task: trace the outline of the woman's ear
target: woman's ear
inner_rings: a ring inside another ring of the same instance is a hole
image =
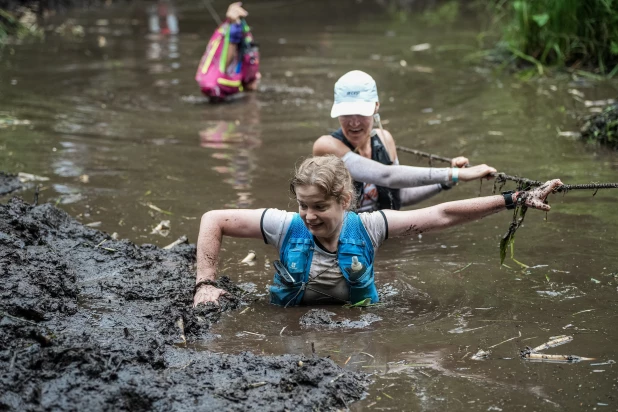
[[[374,111],[374,115],[378,113],[380,104],[378,103],[380,102],[376,102],[375,110]]]
[[[351,199],[352,197],[350,193],[346,193],[342,195],[342,201],[341,203],[344,210],[349,210],[351,205]]]

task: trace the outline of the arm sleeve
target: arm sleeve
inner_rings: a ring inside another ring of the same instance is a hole
[[[291,223],[294,213],[275,209],[268,209],[263,212],[261,223],[261,230],[266,243],[274,246],[280,251],[281,242],[283,241]]]
[[[410,206],[418,203],[422,201],[430,198],[441,192],[442,188],[440,184],[434,184],[425,186],[405,188],[400,190],[401,206]]]
[[[449,168],[430,168],[395,165],[385,165],[373,160],[365,158],[351,151],[345,154],[342,158],[354,180],[358,181],[396,189],[401,188],[424,186],[439,183],[449,183]]]
[[[375,212],[365,213],[359,213],[359,216],[372,242],[375,252],[379,248],[387,237],[388,233],[387,221],[384,215],[380,210]]]

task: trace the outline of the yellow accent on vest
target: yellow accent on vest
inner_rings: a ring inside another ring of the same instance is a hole
[[[202,68],[202,74],[206,74],[208,69],[217,50],[220,42],[221,38],[218,38],[213,44],[205,62]]]
[[[241,82],[242,81],[238,80],[235,81],[222,78],[218,78],[217,81],[220,84],[225,86],[234,87],[243,87],[241,86]]]

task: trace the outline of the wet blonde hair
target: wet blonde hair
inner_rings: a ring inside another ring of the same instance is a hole
[[[348,196],[350,200],[347,210],[353,210],[356,205],[356,193],[352,178],[347,168],[342,160],[336,156],[332,155],[325,156],[315,156],[304,160],[296,169],[294,177],[290,180],[290,191],[296,198],[296,187],[301,186],[317,186],[326,198],[335,198],[340,205]]]

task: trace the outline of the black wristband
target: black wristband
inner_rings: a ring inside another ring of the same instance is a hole
[[[452,189],[453,186],[451,186],[445,183],[440,183],[442,191],[443,190],[448,190]]]
[[[201,286],[208,285],[212,286],[217,287],[217,282],[212,280],[203,280],[198,282],[197,282],[194,288],[194,294],[196,293]]]
[[[506,209],[510,210],[515,209],[516,205],[516,204],[513,200],[513,194],[516,192],[512,191],[504,191],[506,192],[502,192],[503,197],[504,197]]]

